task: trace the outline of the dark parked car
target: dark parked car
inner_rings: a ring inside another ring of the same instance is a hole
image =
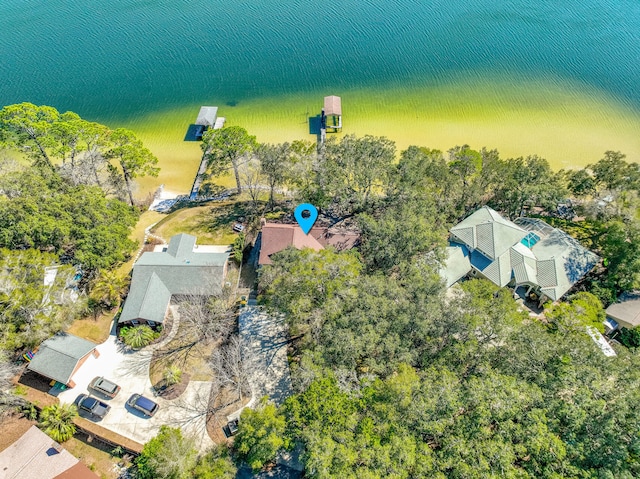
[[[139,394],[133,394],[127,402],[129,406],[138,410],[147,416],[151,417],[158,411],[159,405],[153,401]]]
[[[104,418],[110,409],[110,406],[96,398],[88,395],[82,394],[79,398],[78,404],[78,408],[82,411],[84,411],[90,414],[94,417],[100,419]]]
[[[121,387],[112,382],[107,380],[103,377],[96,377],[89,385],[89,387],[111,398],[113,398],[117,395]]]
[[[228,428],[231,435],[235,435],[238,432],[239,420],[237,419],[233,420],[228,422]]]

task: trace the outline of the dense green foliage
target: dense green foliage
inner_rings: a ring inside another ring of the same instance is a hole
[[[135,462],[139,479],[231,479],[236,477],[237,468],[231,458],[228,447],[224,445],[215,446],[198,457],[193,438],[184,436],[180,429],[163,425],[158,435],[146,443],[140,455]]]
[[[307,335],[299,366],[293,370],[294,381],[302,392],[286,401],[284,408],[290,439],[303,442],[307,477],[321,478],[402,477],[457,477],[461,478],[522,477],[633,477],[640,472],[638,449],[640,362],[637,356],[623,355],[613,359],[605,358],[585,333],[584,324],[601,317],[602,309],[595,297],[582,292],[565,305],[560,305],[548,327],[518,311],[510,293],[482,280],[466,281],[460,294],[444,302],[435,285],[417,275],[384,279],[376,290],[375,280],[360,273],[344,290],[337,290],[311,313],[304,314],[318,323],[314,336]],[[280,304],[279,291],[270,288],[271,304]],[[289,321],[297,325],[300,316],[288,314]],[[341,277],[341,266],[335,265],[336,276]],[[283,268],[281,256],[273,267]]]
[[[141,325],[139,326],[125,327],[120,330],[120,335],[125,344],[133,348],[138,349],[147,346],[160,335],[147,325]]]
[[[238,432],[234,440],[234,447],[240,459],[245,460],[255,471],[259,470],[267,463],[274,460],[278,450],[289,445],[285,433],[285,418],[279,413],[274,405],[266,402],[264,398],[255,409],[244,409],[241,414]]]
[[[119,305],[123,298],[126,289],[128,285],[129,279],[124,277],[115,270],[101,270],[91,286],[91,291],[89,299],[100,308],[110,309]]]
[[[546,319],[548,320],[551,327],[561,332],[568,331],[579,331],[583,330],[585,326],[590,326],[603,333],[604,331],[604,326],[603,322],[606,316],[602,303],[595,295],[587,292],[580,292],[568,298],[568,302],[563,302],[549,306],[545,312]]]
[[[640,348],[640,328],[638,327],[632,329],[622,328],[620,334],[620,340],[622,344],[629,348]]]
[[[71,438],[76,433],[76,427],[73,421],[78,415],[77,407],[73,404],[56,404],[42,409],[39,420],[40,426],[44,432],[57,442],[63,442]]]
[[[194,440],[183,436],[180,429],[162,425],[159,434],[145,444],[141,453],[136,460],[138,472],[141,479],[193,479],[192,471],[196,465],[197,457]]]
[[[198,458],[198,462],[193,471],[193,479],[233,479],[236,477],[237,469],[231,458],[230,452],[226,445],[220,445],[213,448],[205,454]]]
[[[35,347],[41,342],[70,324],[83,309],[84,302],[82,298],[76,300],[77,292],[71,289],[75,272],[74,268],[67,266],[59,266],[54,280],[45,286],[45,269],[56,265],[58,261],[55,255],[31,249],[15,251],[0,248],[0,348],[9,351]]]
[[[443,237],[450,224],[486,203],[514,217],[534,208],[554,214],[556,205],[581,181],[584,195],[597,192],[605,180],[589,171],[572,181],[565,172],[554,174],[539,157],[501,161],[494,151],[475,152],[466,147],[452,149],[447,160],[440,152],[412,147],[402,153],[397,168],[388,170],[376,187],[384,195],[351,205],[336,197],[337,211],[356,214],[362,230],[362,244],[357,252],[286,250],[272,257],[274,263],[261,269],[260,286],[266,306],[285,314],[298,349],[291,369],[297,393],[283,405],[289,440],[302,444],[307,477],[323,478],[506,477],[581,478],[634,477],[640,473],[638,426],[640,422],[640,358],[621,350],[618,358],[605,358],[586,333],[585,325],[602,330],[603,310],[601,299],[638,284],[637,223],[630,211],[638,206],[629,194],[606,211],[578,205],[587,218],[584,222],[559,224],[605,258],[605,265],[591,281],[595,294],[580,292],[545,310],[546,323],[531,319],[517,308],[510,291],[478,279],[463,283],[461,293],[445,295],[437,273]],[[625,332],[629,345],[635,340],[635,332]]]
[[[78,185],[74,186],[54,172],[36,169],[19,169],[0,176],[0,247],[15,249],[35,248],[56,253],[66,262],[81,265],[87,271],[111,267],[126,260],[134,244],[128,237],[130,230],[137,221],[138,213],[119,200],[107,198],[101,189],[94,186]]]

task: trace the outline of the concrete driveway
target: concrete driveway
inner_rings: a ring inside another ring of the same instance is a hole
[[[288,336],[286,324],[281,316],[272,316],[268,314],[260,307],[255,305],[255,300],[250,300],[248,305],[239,314],[239,329],[241,337],[249,351],[254,372],[251,378],[252,399],[248,406],[250,407],[263,396],[267,395],[276,405],[280,405],[292,392],[289,368],[287,357],[287,342]]]
[[[157,434],[162,425],[181,428],[185,434],[191,434],[195,439],[201,452],[214,444],[206,432],[205,424],[206,416],[204,408],[210,392],[211,383],[204,381],[191,381],[182,395],[174,400],[167,400],[156,396],[149,378],[149,368],[153,350],[161,345],[156,345],[137,351],[133,351],[118,342],[114,330],[108,339],[97,347],[100,354],[99,358],[90,357],[73,376],[76,387],[61,392],[58,396],[61,403],[74,403],[80,394],[89,392],[93,395],[102,399],[112,407],[109,413],[97,424],[142,444],[146,443]],[[160,404],[160,408],[154,417],[148,418],[125,404],[133,393],[141,394]],[[122,389],[115,398],[110,399],[93,390],[88,391],[88,384],[97,376],[102,376],[119,385]],[[174,320],[174,328],[178,327],[178,321]],[[170,340],[171,334],[165,341]]]

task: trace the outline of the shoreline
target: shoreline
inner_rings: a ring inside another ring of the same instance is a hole
[[[261,142],[273,143],[301,139],[315,140],[315,135],[309,135],[307,117],[319,114],[324,95],[335,94],[343,97],[343,134],[384,136],[396,142],[398,153],[411,145],[447,150],[457,145],[467,144],[474,149],[485,147],[498,150],[503,158],[537,155],[548,160],[554,170],[585,166],[600,159],[606,150],[623,151],[630,161],[640,161],[640,112],[607,94],[584,85],[555,80],[519,81],[495,78],[490,82],[476,84],[469,80],[402,90],[395,88],[313,92],[253,99],[232,106],[219,103],[212,99],[202,101],[202,105],[216,105],[220,116],[226,117],[228,125],[238,125],[245,128]],[[201,105],[192,104],[135,118],[127,122],[104,121],[111,126],[122,126],[132,129],[159,159],[160,177],[139,179],[138,196],[144,196],[163,183],[168,190],[188,193],[201,158],[200,142],[184,142],[185,131],[194,120]]]

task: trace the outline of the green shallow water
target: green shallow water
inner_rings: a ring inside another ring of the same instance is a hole
[[[140,182],[143,192],[163,182],[169,190],[187,191],[201,155],[197,144],[183,141],[186,128],[195,118],[200,105],[217,104],[229,123],[242,125],[264,142],[309,138],[307,118],[319,113],[323,95],[336,94],[343,97],[344,133],[386,135],[403,148],[413,143],[443,149],[462,143],[499,149],[504,157],[536,153],[547,158],[556,168],[581,166],[597,160],[606,149],[620,150],[640,161],[640,66],[640,5],[630,0],[552,0],[497,2],[490,0],[415,1],[411,0],[348,0],[335,4],[263,1],[256,5],[238,0],[199,2],[187,0],[95,0],[89,4],[75,0],[4,0],[0,7],[0,104],[28,101],[76,111],[84,117],[116,126],[127,126],[137,131],[161,160],[162,176]]]

